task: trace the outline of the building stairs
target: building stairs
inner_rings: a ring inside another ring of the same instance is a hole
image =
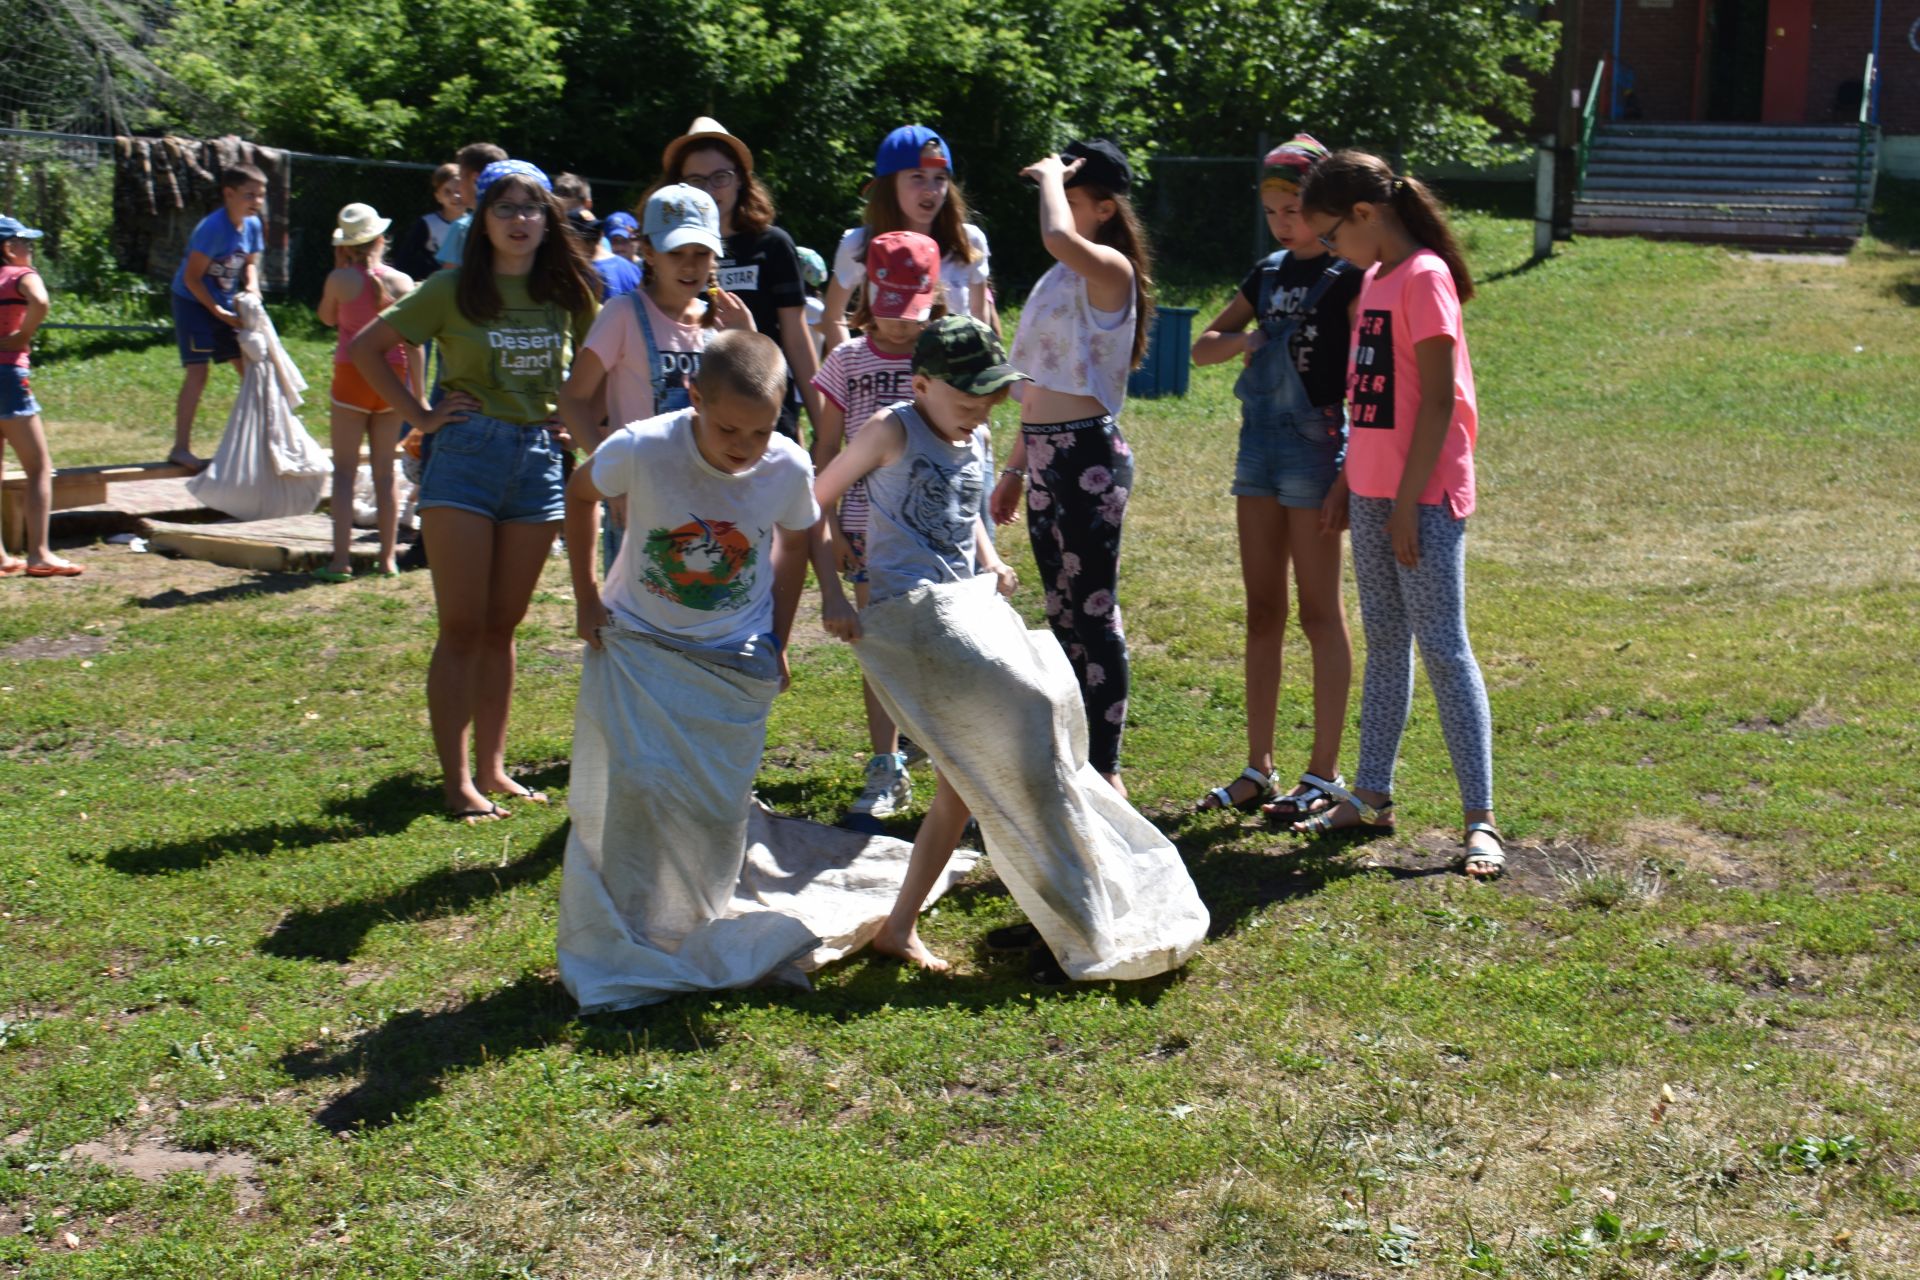
[[[1863,164],[1859,126],[1832,126],[1605,122],[1596,124],[1583,180],[1575,202],[1573,228],[1576,234],[1625,235],[1774,247],[1849,248],[1862,234],[1871,204],[1877,153],[1877,130],[1869,139]]]

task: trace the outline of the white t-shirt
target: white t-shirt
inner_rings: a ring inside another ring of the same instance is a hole
[[[946,291],[948,310],[954,314],[970,314],[970,289],[974,284],[987,285],[990,275],[989,247],[984,232],[972,223],[964,223],[963,230],[977,257],[972,263],[963,263],[950,256],[941,262],[941,282]],[[836,251],[833,268],[835,279],[851,293],[862,287],[865,281],[865,249],[870,234],[863,226],[849,229],[844,233]]]
[[[638,422],[612,433],[590,457],[593,484],[604,494],[626,497],[627,530],[603,591],[603,603],[622,625],[710,648],[735,649],[752,637],[772,632],[773,617],[771,552],[775,528],[806,530],[819,518],[810,460],[802,447],[776,432],[764,457],[743,473],[728,473],[711,466],[698,452],[690,408]]]
[[[663,389],[668,393],[691,386],[698,371],[700,355],[713,332],[698,325],[683,325],[669,318],[642,289],[607,301],[600,311],[586,337],[583,348],[594,353],[605,369],[609,429],[613,430],[656,416],[645,341],[634,300],[647,307],[654,339],[663,371]]]

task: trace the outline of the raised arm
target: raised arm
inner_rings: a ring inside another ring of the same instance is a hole
[[[1063,163],[1058,155],[1050,155],[1021,170],[1022,175],[1033,180],[1039,188],[1039,214],[1043,245],[1052,256],[1087,281],[1090,302],[1100,310],[1117,310],[1124,305],[1133,288],[1133,266],[1120,250],[1085,239],[1076,229],[1064,183],[1078,172],[1084,160]]]

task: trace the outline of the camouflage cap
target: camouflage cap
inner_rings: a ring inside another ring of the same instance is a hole
[[[1009,364],[1004,348],[990,328],[970,315],[948,315],[929,325],[918,339],[912,360],[912,371],[947,383],[964,394],[982,396],[1002,390],[1017,381],[1032,380]]]

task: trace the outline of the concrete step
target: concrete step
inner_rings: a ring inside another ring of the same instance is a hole
[[[1845,140],[1857,140],[1859,131],[1856,124],[1824,125],[1776,125],[1713,123],[1603,122],[1596,126],[1595,136],[1658,139],[1666,141],[1712,139],[1740,142],[1760,141],[1774,143],[1823,142],[1830,143]]]
[[[1736,244],[1754,247],[1849,250],[1858,239],[1858,235],[1806,230],[1794,224],[1734,224],[1684,223],[1644,218],[1576,218],[1574,224],[1575,235],[1604,236],[1627,236],[1695,242]]]
[[[1606,152],[1632,152],[1639,155],[1674,155],[1688,159],[1702,155],[1739,155],[1757,163],[1780,157],[1838,157],[1842,155],[1860,155],[1860,140],[1855,136],[1836,141],[1831,138],[1784,138],[1777,140],[1754,138],[1641,138],[1598,132],[1594,135],[1594,155]]]
[[[1585,189],[1592,190],[1634,188],[1658,191],[1685,191],[1703,193],[1821,196],[1837,194],[1850,199],[1855,198],[1865,190],[1859,174],[1847,174],[1844,179],[1787,180],[1777,176],[1751,180],[1726,178],[1702,172],[1670,171],[1666,173],[1645,175],[1601,173],[1589,169]]]

